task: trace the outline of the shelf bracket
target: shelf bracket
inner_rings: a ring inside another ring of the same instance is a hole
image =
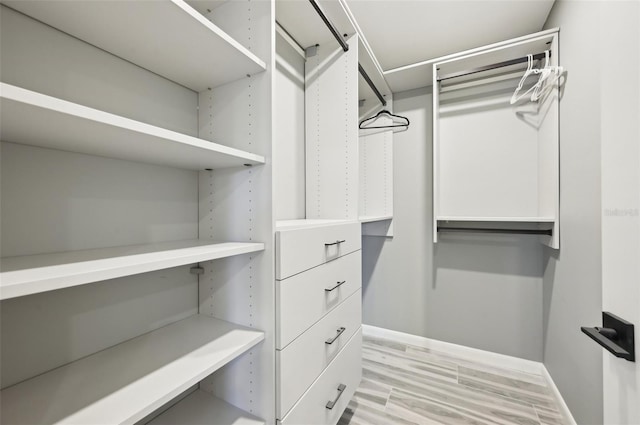
[[[190,268],[190,273],[194,275],[200,275],[204,274],[204,268],[200,267],[200,265],[195,266]]]

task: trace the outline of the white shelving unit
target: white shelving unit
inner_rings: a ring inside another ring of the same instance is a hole
[[[242,327],[206,316],[196,315],[141,336],[3,390],[0,394],[3,419],[5,423],[29,423],[132,424],[148,415],[176,396],[257,344],[265,338],[262,332]],[[33,408],[45,404],[47,408]]]
[[[22,296],[110,279],[222,258],[264,250],[264,243],[235,243],[231,242],[215,243],[203,239],[152,244],[96,249],[49,254],[3,258],[0,262],[0,300]]]
[[[218,423],[238,425],[275,424],[273,237],[270,154],[272,141],[273,43],[275,21],[272,2],[231,1],[24,2],[2,1],[2,81],[0,85],[2,159],[2,225],[17,230],[1,239],[0,309],[3,347],[0,401],[3,423],[131,424],[152,419],[157,423]],[[198,264],[197,273],[189,273],[189,264]],[[35,230],[24,238],[26,228]]]
[[[264,163],[264,157],[247,152],[147,124],[0,82],[0,93],[2,114],[0,128],[1,140],[11,142],[81,153],[196,170],[260,164]],[[35,121],[40,125],[32,125]]]
[[[197,390],[189,395],[174,406],[150,422],[149,425],[200,425],[205,424],[228,425],[265,425],[264,421],[239,409],[232,405],[210,395],[201,390]]]
[[[27,2],[19,1],[3,1],[8,6],[64,32],[195,91],[200,92],[265,70],[266,66],[263,61],[203,16],[186,2],[181,0],[142,2],[131,1],[115,2],[96,2],[92,1],[68,2]],[[223,66],[219,58],[224,58]]]
[[[511,96],[526,68],[526,56],[550,51],[550,65],[559,65],[558,29],[545,31],[443,58],[432,63],[433,105],[433,241],[438,242],[438,225],[443,222],[464,224],[468,229],[476,223],[503,223],[512,233],[517,230],[511,223],[539,224],[540,242],[558,250],[560,242],[559,201],[559,94],[558,85],[539,101],[524,100],[515,104],[510,103]],[[484,68],[483,72],[467,72]],[[503,228],[495,224],[496,232]],[[545,67],[541,62],[536,68]]]

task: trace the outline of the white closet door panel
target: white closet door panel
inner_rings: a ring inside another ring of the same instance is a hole
[[[276,232],[276,279],[282,280],[296,274],[360,249],[361,245],[361,231],[359,222],[348,223],[318,227],[287,230],[280,230]]]
[[[277,363],[276,368],[276,382],[279,396],[278,403],[278,418],[282,419],[304,392],[336,356],[349,340],[360,328],[362,319],[361,296],[361,291],[358,290],[333,311],[296,339],[284,349],[276,352]],[[351,367],[359,367],[359,362],[354,362]]]
[[[332,261],[281,281],[276,281],[276,348],[281,349],[288,345],[291,341],[315,323],[326,314],[335,308],[361,286],[361,251],[357,251]]]
[[[280,423],[284,425],[317,425],[336,424],[360,383],[362,375],[362,332],[360,328],[341,352],[313,384],[288,414]],[[336,402],[330,410],[326,404],[334,400]],[[339,393],[338,389],[341,384],[345,386],[343,391]]]

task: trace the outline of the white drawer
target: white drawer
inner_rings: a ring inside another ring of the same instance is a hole
[[[359,289],[330,313],[301,335],[284,349],[276,351],[277,418],[282,418],[322,372],[337,355],[351,337],[361,326],[361,293]]]
[[[308,228],[299,228],[287,230],[280,230],[276,232],[276,279],[281,280],[357,250],[361,249],[361,226],[359,222],[350,222],[348,223],[334,224]]]
[[[338,259],[291,277],[282,281],[276,281],[276,348],[281,349],[285,347],[299,335],[336,307],[343,301],[361,287],[361,251],[359,250]]]
[[[285,425],[335,425],[338,421],[360,382],[362,374],[362,333],[360,328],[338,356],[320,376],[297,403],[280,424]],[[329,409],[328,403],[335,401],[333,408]],[[345,386],[342,392],[337,391],[340,385]]]

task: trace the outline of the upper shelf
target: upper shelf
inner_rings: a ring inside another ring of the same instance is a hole
[[[3,258],[0,263],[0,300],[22,296],[110,279],[206,261],[263,250],[264,243],[237,243],[233,242],[219,243],[203,240],[188,240],[183,241],[86,250],[49,254],[12,257]]]
[[[57,423],[80,424],[132,424],[139,421],[215,371],[254,346],[264,339],[264,333],[206,316],[196,315],[125,342],[5,389],[0,394],[3,423],[20,424],[50,424]]]
[[[146,69],[198,92],[233,81],[266,69],[265,63],[182,0],[160,1],[36,1],[6,0],[3,4]]]
[[[197,170],[241,166],[245,164],[255,165],[264,163],[264,157],[137,121],[28,90],[4,83],[0,83],[1,114],[0,135],[2,141],[31,145],[74,152]]]

